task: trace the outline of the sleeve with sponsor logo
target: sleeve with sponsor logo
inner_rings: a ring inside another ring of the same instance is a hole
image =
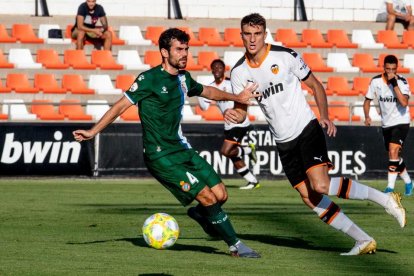
[[[136,104],[143,99],[149,96],[151,93],[149,75],[144,75],[142,72],[135,80],[128,90],[126,91],[125,91],[124,95],[129,99],[131,103]]]
[[[366,98],[371,100],[374,99],[375,91],[375,83],[372,79],[371,81],[365,96]]]
[[[410,93],[410,88],[408,83],[406,79],[402,77],[399,77],[398,80],[398,85],[402,93],[402,94],[406,95],[410,95],[411,91]]]
[[[309,74],[310,73],[310,69],[306,63],[305,63],[300,54],[292,50],[291,49],[292,53],[291,55],[292,61],[291,65],[292,63],[291,69],[294,75],[295,75],[301,80],[305,79]]]
[[[203,85],[195,81],[187,71],[186,76],[189,80],[189,89],[187,95],[190,97],[195,96],[199,96],[202,92],[204,88],[203,89]]]

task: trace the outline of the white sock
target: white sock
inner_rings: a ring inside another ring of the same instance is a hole
[[[395,183],[398,176],[398,173],[396,172],[392,172],[388,171],[388,182],[387,187],[393,189],[395,188]],[[388,161],[393,162],[398,162],[401,160],[391,160],[391,159]],[[397,168],[397,164],[394,166],[396,167],[392,166],[392,168]]]
[[[249,166],[245,166],[245,167],[238,169],[237,172],[242,176],[249,182],[256,183],[258,183],[257,179],[251,172],[248,167]]]
[[[243,147],[244,153],[246,155],[250,154],[252,151],[253,150],[249,147]]]
[[[406,184],[411,183],[411,179],[406,169],[404,171],[400,173],[400,176],[401,178]]]
[[[329,195],[335,195],[341,198],[349,199],[364,200],[369,200],[375,202],[380,205],[384,208],[390,196],[386,194],[373,188],[350,179],[342,177],[332,177],[331,180],[329,190]]]

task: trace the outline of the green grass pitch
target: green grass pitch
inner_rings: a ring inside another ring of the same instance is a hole
[[[204,275],[414,275],[414,197],[402,199],[407,210],[408,226],[402,230],[395,220],[378,205],[369,202],[334,199],[349,217],[376,239],[378,246],[377,254],[351,257],[340,256],[339,253],[347,251],[354,245],[351,239],[327,226],[310,210],[303,204],[295,190],[285,181],[262,181],[262,188],[255,190],[239,190],[238,186],[245,183],[241,180],[226,180],[230,198],[224,207],[241,239],[263,255],[261,259],[230,258],[225,242],[209,239],[198,225],[186,216],[186,209],[179,204],[172,195],[153,179],[18,179],[0,178],[0,275]],[[155,212],[166,212],[175,217],[180,227],[180,236],[175,246],[167,250],[157,250],[147,247],[141,235],[141,227],[146,218]],[[368,181],[368,185],[382,189],[386,181]],[[398,181],[396,189],[403,191],[402,183]]]

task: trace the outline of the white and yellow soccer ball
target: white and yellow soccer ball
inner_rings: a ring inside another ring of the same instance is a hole
[[[151,247],[158,249],[165,249],[170,247],[174,245],[179,236],[179,227],[177,222],[175,218],[165,213],[157,213],[152,215],[146,219],[142,228],[143,236],[146,243]]]

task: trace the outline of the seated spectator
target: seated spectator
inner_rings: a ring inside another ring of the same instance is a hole
[[[404,26],[404,29],[409,30],[414,30],[414,17],[412,14],[411,0],[384,0],[382,7],[378,13],[376,21],[379,22],[386,22],[386,30],[393,30],[394,28],[395,22],[400,23]]]
[[[72,38],[76,40],[76,49],[83,49],[86,40],[90,41],[94,44],[96,48],[100,49],[103,43],[104,50],[111,50],[112,44],[112,37],[111,33],[108,29],[108,23],[104,9],[100,4],[96,4],[96,0],[87,0],[79,6],[76,18],[75,24],[72,29]]]

